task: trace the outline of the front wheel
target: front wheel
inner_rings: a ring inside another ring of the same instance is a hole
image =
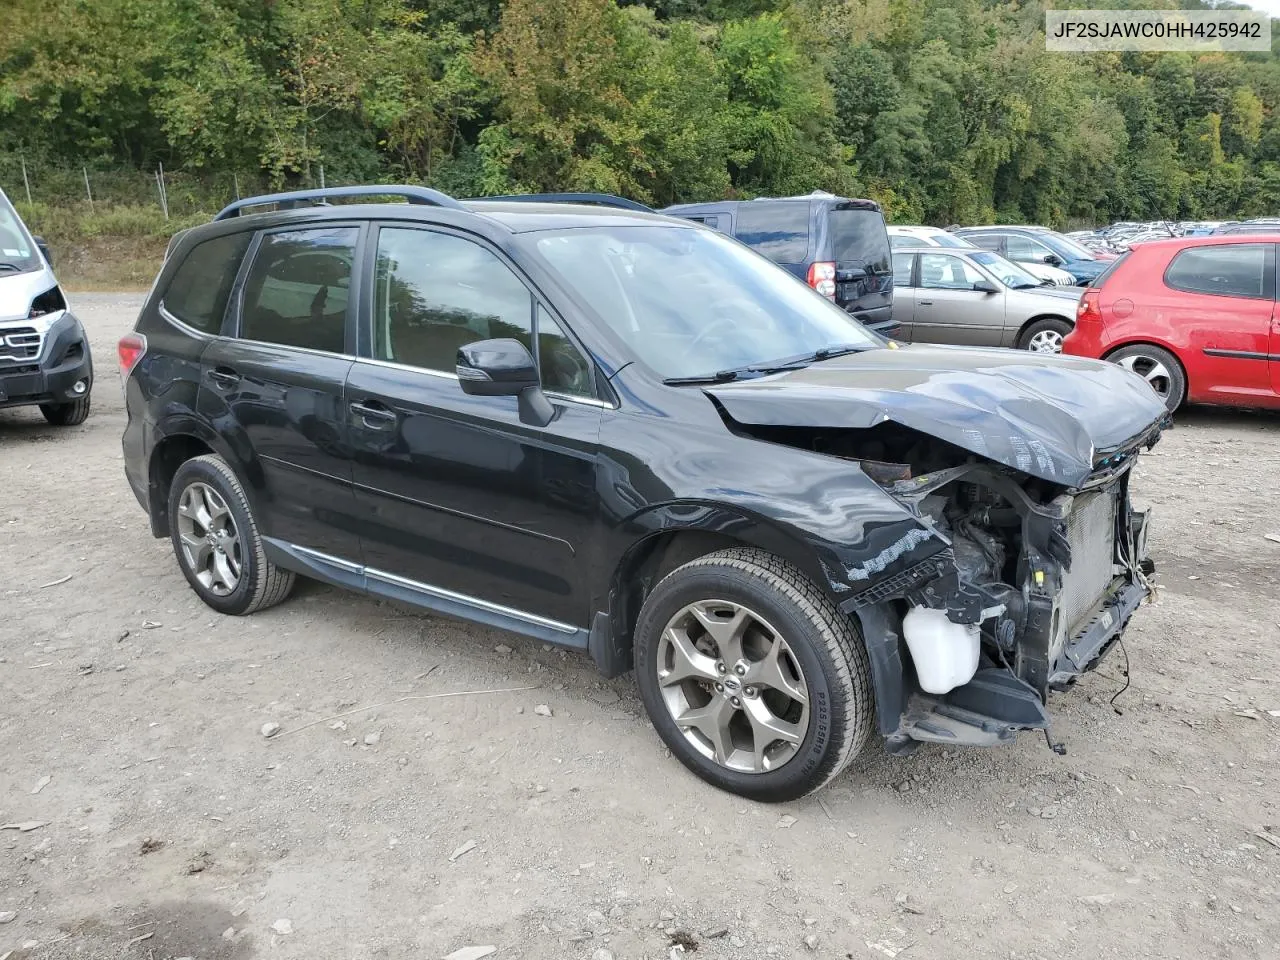
[[[867,651],[851,623],[803,572],[776,556],[754,549],[728,549],[691,561],[666,576],[648,596],[637,621],[635,659],[641,696],[656,731],[673,753],[693,772],[715,786],[757,801],[780,802],[795,799],[826,785],[860,752],[873,727],[873,700]]]
[[[180,566],[191,587],[207,605],[220,612],[233,615],[249,614],[281,602],[291,592],[296,576],[268,562],[249,502],[239,481],[227,463],[215,454],[189,459],[177,469],[170,491],[168,512],[172,543]]]
[[[1043,318],[1030,324],[1023,332],[1019,340],[1018,346],[1031,352],[1054,354],[1061,354],[1063,341],[1072,328],[1069,322],[1056,318]]]
[[[86,395],[68,403],[56,404],[41,404],[40,409],[47,422],[55,426],[74,426],[84,423],[90,413],[90,395]]]

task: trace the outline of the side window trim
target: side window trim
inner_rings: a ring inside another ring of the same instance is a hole
[[[540,371],[539,343],[537,317],[540,308],[546,311],[591,368],[591,385],[593,396],[586,397],[545,390],[546,394],[559,400],[616,409],[616,404],[601,398],[597,364],[559,311],[554,308],[527,274],[498,247],[479,234],[445,224],[404,221],[378,221],[369,224],[363,255],[358,255],[362,275],[369,278],[367,293],[363,288],[359,298],[356,360],[457,381],[455,372],[435,370],[397,362],[380,360],[374,356],[374,334],[376,285],[374,279],[380,235],[383,230],[412,230],[454,236],[474,243],[497,258],[529,292],[531,301],[530,332],[533,358]]]
[[[352,358],[356,357],[358,304],[363,299],[362,266],[370,231],[368,221],[351,220],[281,224],[257,231],[244,257],[229,299],[222,335],[224,338],[269,345],[278,348],[319,355]],[[264,237],[271,234],[342,228],[355,228],[357,232],[344,325],[344,351],[339,353],[313,348],[248,339],[240,336],[245,287],[249,273],[261,249]]]

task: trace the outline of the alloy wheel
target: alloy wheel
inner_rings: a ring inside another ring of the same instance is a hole
[[[764,773],[777,769],[795,757],[809,728],[809,693],[802,669],[787,642],[761,615],[741,604],[724,600],[706,600],[686,605],[670,619],[662,633],[657,652],[658,681],[664,702],[680,732],[699,753],[728,769],[745,773]]]
[[[1172,387],[1172,378],[1170,370],[1162,361],[1154,357],[1138,354],[1121,357],[1116,362],[1122,367],[1140,375],[1147,381],[1158,396],[1167,401]]]
[[[1031,352],[1054,354],[1061,354],[1064,336],[1056,330],[1041,330],[1034,334],[1027,343],[1027,349]]]
[[[199,583],[215,595],[226,596],[234,592],[239,584],[243,568],[240,537],[230,510],[222,496],[211,485],[196,481],[184,488],[179,501],[177,521],[183,559]]]

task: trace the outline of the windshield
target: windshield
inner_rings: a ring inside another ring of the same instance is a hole
[[[1078,260],[1089,261],[1097,260],[1096,256],[1085,247],[1063,235],[1051,232],[1036,233],[1035,238],[1040,240],[1052,249],[1058,256],[1067,261],[1074,261]]]
[[[876,274],[887,274],[890,270],[890,250],[887,233],[882,214],[877,210],[853,208],[836,208],[829,213],[829,221],[834,257],[837,262],[861,261],[867,270]]]
[[[40,266],[40,260],[28,233],[14,209],[4,194],[0,191],[0,276],[16,272],[26,272],[36,269]]]
[[[1002,283],[1010,288],[1019,289],[1039,286],[1040,282],[1037,278],[1012,262],[997,254],[985,250],[971,254],[971,259],[984,267]]]
[[[529,234],[525,240],[562,280],[612,330],[643,363],[665,378],[698,377],[810,355],[821,350],[847,347],[862,349],[882,345],[882,341],[796,277],[738,242],[710,230],[672,226],[616,226]]]

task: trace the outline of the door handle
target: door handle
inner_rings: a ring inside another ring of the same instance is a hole
[[[365,425],[372,429],[380,429],[393,424],[397,421],[397,415],[392,411],[380,405],[374,405],[357,401],[350,404],[350,410],[362,419]]]
[[[208,371],[207,376],[210,381],[216,386],[226,389],[232,389],[240,383],[242,378],[239,374],[227,367],[216,367]]]
[[[933,300],[917,300],[918,305],[933,305]]]

